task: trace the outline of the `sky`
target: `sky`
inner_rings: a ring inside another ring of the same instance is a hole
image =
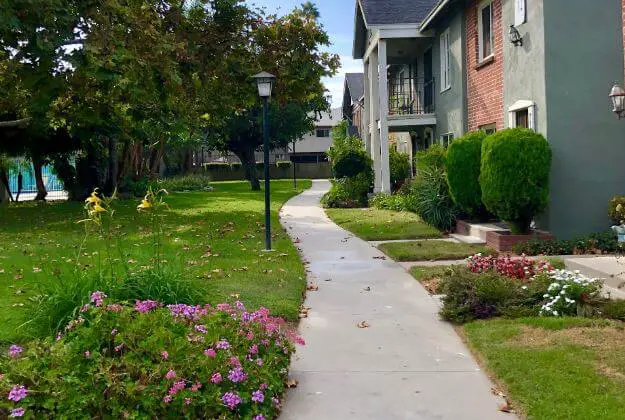
[[[320,13],[320,20],[330,37],[332,44],[327,51],[338,54],[341,58],[342,67],[334,78],[325,79],[324,83],[332,96],[333,107],[340,107],[342,102],[344,79],[345,73],[363,72],[362,61],[352,59],[352,47],[353,39],[355,0],[311,0],[317,7]],[[280,14],[286,14],[294,8],[302,4],[305,0],[249,0],[248,4],[254,4],[261,7],[266,7],[268,12],[276,12]]]

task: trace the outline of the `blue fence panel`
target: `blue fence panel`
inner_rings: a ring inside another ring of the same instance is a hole
[[[54,174],[51,165],[47,165],[42,168],[42,176],[46,189],[51,196],[59,196],[59,193],[64,193],[64,186],[61,180]],[[37,192],[36,181],[34,175],[34,170],[31,163],[30,166],[30,170],[22,170],[22,194],[29,194]],[[18,171],[9,171],[9,182],[10,190],[13,195],[17,194],[18,190]]]

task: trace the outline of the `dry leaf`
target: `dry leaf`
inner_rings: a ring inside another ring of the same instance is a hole
[[[371,287],[367,286],[367,287],[362,290],[369,292],[370,290],[371,292]]]
[[[291,378],[286,381],[286,386],[289,388],[296,388],[298,385],[298,381],[294,379]]]
[[[509,403],[507,402],[500,405],[499,406],[499,410],[506,413],[512,413],[513,411],[513,410]]]
[[[361,321],[361,322],[357,324],[357,327],[362,329],[371,327],[369,323],[365,321]]]
[[[375,256],[377,257],[373,257],[373,259],[386,260],[386,257],[384,256]]]
[[[314,284],[316,283],[312,283],[308,285],[307,288],[308,291],[318,291],[318,285]]]

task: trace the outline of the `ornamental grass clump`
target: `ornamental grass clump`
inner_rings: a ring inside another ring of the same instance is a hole
[[[242,303],[196,306],[180,304],[166,305],[156,301],[117,302],[111,300],[102,292],[93,292],[90,301],[57,337],[28,343],[22,348],[12,347],[5,356],[0,356],[0,417],[24,415],[33,418],[242,418],[258,420],[276,418],[280,410],[290,356],[296,344],[303,344],[302,340],[289,330],[282,319],[272,317],[268,310],[248,311]]]

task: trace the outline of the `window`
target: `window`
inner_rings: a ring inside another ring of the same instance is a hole
[[[450,39],[450,30],[448,29],[444,31],[440,38],[440,55],[441,77],[441,92],[445,91],[451,88],[451,62]]]
[[[446,148],[450,145],[454,138],[454,134],[452,133],[446,133],[441,136],[441,142],[442,146]]]
[[[478,37],[479,61],[481,62],[487,59],[493,55],[493,24],[492,19],[493,15],[492,10],[492,1],[487,1],[478,8]]]
[[[526,13],[526,0],[515,0],[515,26],[518,26],[526,22],[527,18]]]
[[[536,106],[533,101],[525,100],[519,100],[508,108],[509,118],[509,127],[514,128],[518,127],[523,128],[528,128],[536,131],[535,120]]]
[[[324,128],[322,129],[317,129],[316,132],[316,137],[322,138],[326,138],[330,137],[330,129]]]
[[[489,124],[485,125],[479,126],[479,130],[483,131],[487,134],[489,135],[494,133],[497,131],[496,128],[496,124]]]

